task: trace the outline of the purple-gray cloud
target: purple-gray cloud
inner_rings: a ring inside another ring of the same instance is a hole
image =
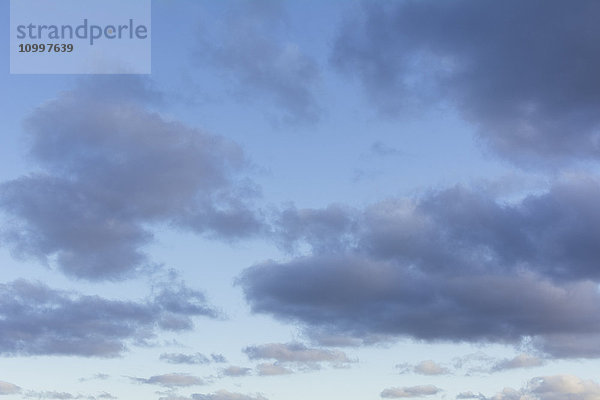
[[[459,0],[448,2],[427,1],[367,2],[340,28],[331,57],[332,63],[338,70],[360,80],[372,104],[387,115],[395,115],[434,103],[449,104],[478,126],[480,136],[504,157],[524,162],[534,159],[591,157],[597,158],[600,153],[599,129],[600,84],[596,78],[600,63],[597,45],[600,29],[594,17],[600,12],[600,5],[592,0],[566,2],[558,0],[500,1]]]
[[[119,85],[103,80],[101,85],[91,78],[76,89],[65,92],[35,109],[25,123],[30,156],[41,167],[41,171],[0,184],[0,210],[7,216],[0,238],[17,255],[36,258],[46,263],[52,258],[60,270],[73,277],[91,280],[115,279],[130,275],[148,265],[150,260],[140,248],[153,239],[151,225],[162,223],[214,237],[230,240],[258,233],[263,225],[246,200],[256,195],[256,189],[241,176],[248,163],[240,147],[224,139],[167,119],[148,109],[140,98],[149,97],[137,84],[128,86],[119,80]],[[127,95],[130,86],[134,92]]]
[[[218,314],[206,304],[203,294],[179,284],[160,287],[152,297],[143,301],[110,300],[98,296],[84,295],[78,293],[56,290],[41,283],[18,280],[10,283],[0,284],[0,329],[3,333],[0,337],[0,354],[11,356],[44,355],[71,355],[89,357],[117,357],[127,350],[129,344],[143,344],[160,331],[177,331],[193,329],[193,317],[199,316],[214,317]]]
[[[290,244],[303,243],[313,248],[310,254],[283,262],[271,261],[256,265],[244,271],[239,280],[253,311],[267,313],[287,321],[301,322],[312,332],[359,337],[410,337],[433,341],[519,343],[528,338],[535,348],[556,357],[599,357],[597,336],[600,332],[600,294],[596,288],[600,277],[596,264],[600,254],[597,239],[600,234],[600,214],[596,206],[600,199],[600,182],[590,177],[572,176],[556,183],[546,191],[509,203],[499,201],[486,193],[459,186],[430,193],[416,200],[388,200],[357,211],[338,207],[316,210],[292,210],[293,218],[282,218],[279,228]]]

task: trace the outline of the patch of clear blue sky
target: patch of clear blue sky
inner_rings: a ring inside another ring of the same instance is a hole
[[[343,202],[356,205],[377,200],[384,196],[405,195],[427,187],[464,182],[483,176],[499,176],[511,170],[492,156],[484,155],[473,139],[475,129],[459,119],[451,110],[433,107],[411,117],[399,120],[380,117],[363,97],[358,84],[340,76],[331,69],[329,56],[336,28],[352,3],[336,1],[316,3],[285,2],[289,32],[286,39],[314,59],[321,71],[317,97],[323,110],[320,123],[300,125],[277,124],[265,116],[264,110],[253,101],[236,97],[226,74],[207,65],[194,47],[194,40],[182,40],[200,34],[201,29],[212,33],[215,24],[223,23],[212,15],[223,15],[227,9],[216,2],[176,2],[165,0],[154,3],[153,38],[153,77],[161,87],[177,91],[182,101],[168,110],[170,115],[213,133],[228,137],[241,144],[257,167],[256,180],[261,184],[266,199],[273,202],[294,201],[302,206],[321,206],[331,202]],[[376,141],[397,150],[396,154],[383,157],[372,153],[371,147]]]

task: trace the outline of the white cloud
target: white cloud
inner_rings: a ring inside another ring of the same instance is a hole
[[[524,368],[530,368],[545,365],[545,360],[531,355],[525,354],[521,354],[511,359],[506,359],[498,361],[491,369],[493,371],[500,371],[509,369]]]
[[[438,364],[431,360],[426,360],[421,362],[414,367],[414,372],[419,374],[426,375],[439,375],[448,374],[450,371],[446,368]]]
[[[430,385],[417,385],[419,386],[403,387],[396,387],[388,388],[384,390],[380,394],[382,398],[403,398],[420,397],[433,395],[438,393],[442,390],[436,386]]]
[[[7,395],[19,393],[22,389],[20,387],[14,384],[8,382],[2,381],[0,381],[0,395]]]

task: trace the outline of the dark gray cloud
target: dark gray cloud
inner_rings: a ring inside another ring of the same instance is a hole
[[[162,360],[172,364],[206,364],[210,363],[210,359],[204,355],[200,353],[191,354],[173,353],[164,353],[160,355],[160,360]]]
[[[16,394],[20,392],[21,392],[21,388],[18,386],[14,384],[8,382],[2,381],[0,381],[0,395],[7,395]]]
[[[193,317],[200,316],[216,317],[216,312],[207,305],[202,293],[177,284],[167,287],[159,287],[151,298],[144,301],[109,300],[101,297],[57,290],[40,283],[18,280],[10,283],[0,284],[0,329],[3,333],[0,337],[0,354],[11,356],[44,355],[70,355],[90,357],[116,357],[126,351],[128,344],[144,344],[159,331],[178,331],[193,329]]]
[[[556,333],[534,338],[531,343],[535,348],[552,355],[556,357],[565,358],[573,357],[578,358],[600,358],[600,337],[596,331],[589,333]]]
[[[7,214],[1,238],[17,255],[37,258],[48,264],[52,258],[63,272],[74,277],[92,280],[120,278],[145,267],[149,262],[141,247],[153,239],[151,225],[165,224],[199,233],[230,240],[254,234],[261,230],[261,222],[245,201],[256,194],[255,188],[240,175],[248,164],[241,149],[235,144],[174,121],[167,120],[146,108],[140,98],[148,95],[136,84],[129,97],[123,94],[129,87],[119,80],[118,85],[100,84],[93,79],[74,90],[62,93],[56,98],[36,108],[25,123],[30,156],[40,167],[41,171],[0,184],[0,210]]]
[[[305,54],[299,46],[291,40],[287,25],[283,3],[265,0],[236,4],[221,22],[222,30],[209,34],[204,31],[198,59],[213,64],[229,79],[233,81],[238,95],[250,102],[265,101],[276,106],[284,121],[291,123],[303,123],[317,121],[321,112],[315,94],[319,81],[319,68],[315,60]]]
[[[442,390],[432,385],[417,385],[419,386],[403,387],[396,387],[388,388],[382,391],[380,395],[383,398],[411,398],[428,396],[437,394]]]
[[[531,158],[578,157],[598,157],[600,150],[598,131],[600,119],[596,111],[600,105],[600,84],[596,78],[600,65],[600,56],[597,50],[600,29],[594,17],[600,12],[600,5],[592,0],[569,2],[554,0],[483,2],[476,0],[460,0],[449,2],[427,1],[365,2],[340,30],[332,55],[332,62],[341,71],[357,77],[362,83],[372,103],[385,113],[393,115],[417,108],[426,103],[441,102],[445,105],[450,104],[479,126],[480,135],[495,149],[510,159],[524,161]]]
[[[187,387],[192,386],[203,385],[204,381],[200,378],[188,374],[182,373],[171,373],[169,374],[165,374],[153,376],[149,378],[130,378],[136,382],[146,384],[158,385],[171,388],[180,387]]]
[[[510,203],[499,201],[484,192],[458,187],[430,193],[417,200],[390,200],[373,205],[363,210],[344,211],[340,219],[338,209],[309,211],[304,214],[318,216],[304,224],[302,235],[293,227],[291,236],[312,247],[312,253],[286,262],[271,261],[256,265],[244,271],[239,280],[253,311],[271,314],[284,320],[303,323],[311,331],[364,338],[375,335],[417,338],[427,340],[515,343],[530,339],[534,348],[556,357],[596,357],[594,336],[600,334],[600,294],[596,288],[600,278],[597,267],[600,214],[595,206],[600,200],[600,184],[592,178],[573,176],[555,184],[546,191]],[[329,225],[331,249],[319,242],[320,232],[311,228],[332,219],[330,215],[347,223]]]
[[[600,330],[600,297],[593,283],[573,283],[559,286],[533,275],[506,276],[484,275],[465,275],[453,277],[423,274],[391,263],[347,256],[343,257],[316,257],[300,259],[284,264],[269,263],[253,267],[244,273],[243,282],[246,295],[254,311],[271,313],[279,317],[299,320],[312,325],[325,326],[358,336],[373,332],[397,335],[405,335],[430,340],[446,339],[451,340],[515,342],[523,336],[567,331]]]

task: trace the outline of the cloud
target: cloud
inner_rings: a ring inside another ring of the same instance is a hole
[[[516,400],[526,398],[534,400],[596,400],[600,398],[600,385],[594,381],[588,380],[584,380],[572,375],[558,375],[554,376],[539,377],[531,379],[524,388],[517,390],[510,388],[506,388],[501,392],[492,397],[491,400]]]
[[[133,380],[140,383],[158,385],[171,388],[178,387],[187,387],[192,386],[203,385],[204,381],[200,378],[188,374],[180,373],[171,373],[167,374],[152,376],[149,378],[130,378]]]
[[[270,314],[285,321],[302,323],[309,331],[361,338],[374,337],[409,337],[429,341],[519,343],[530,340],[534,348],[555,357],[595,357],[599,355],[594,337],[600,333],[600,294],[597,289],[600,276],[596,266],[600,253],[596,244],[600,225],[600,213],[595,205],[600,201],[600,183],[594,177],[570,176],[556,182],[544,192],[529,195],[512,202],[498,200],[487,193],[460,186],[428,193],[417,199],[393,199],[374,204],[361,210],[342,210],[338,207],[304,212],[310,216],[299,235],[295,224],[281,224],[285,236],[285,226],[292,226],[289,237],[309,247],[309,253],[283,262],[268,261],[246,269],[238,280],[253,311]],[[315,229],[321,224],[327,226],[328,242],[320,243],[323,230]]]
[[[213,353],[212,355],[211,353],[211,360],[216,363],[223,363],[227,362],[227,359],[221,354],[217,354]]]
[[[441,375],[448,374],[450,371],[446,368],[438,364],[431,360],[425,360],[414,366],[414,372],[418,374],[427,375]]]
[[[243,376],[249,375],[251,373],[251,369],[237,366],[230,366],[224,369],[223,370],[223,374],[226,376],[230,376],[234,377]]]
[[[211,394],[193,394],[191,398],[194,400],[268,400],[260,394],[257,394],[253,396],[237,393],[231,392],[224,390],[220,390],[216,392]]]
[[[539,358],[531,355],[525,354],[521,354],[511,359],[505,359],[498,362],[492,367],[492,371],[501,371],[509,369],[525,368],[529,368],[541,366],[545,364],[545,360]]]
[[[246,200],[255,196],[256,189],[241,176],[248,163],[240,147],[224,139],[164,118],[146,107],[137,94],[122,95],[128,86],[106,85],[90,94],[90,84],[65,92],[36,108],[25,122],[30,157],[42,168],[37,172],[0,184],[0,211],[4,212],[6,219],[0,238],[16,255],[36,258],[47,264],[56,264],[66,275],[91,280],[117,279],[129,275],[149,265],[148,257],[141,248],[153,239],[151,227],[157,224],[165,224],[197,233],[230,240],[258,233],[263,225]]]
[[[442,2],[428,0],[416,2],[365,2],[340,29],[331,58],[333,64],[339,71],[359,79],[373,104],[386,114],[395,115],[432,103],[450,104],[478,126],[480,136],[505,157],[522,161],[538,158],[598,157],[600,146],[598,131],[600,118],[595,111],[600,105],[600,84],[595,77],[600,65],[600,57],[596,49],[600,29],[592,16],[600,12],[600,5],[592,0],[567,3],[559,0],[505,1],[483,5],[477,0]]]
[[[288,207],[281,211],[274,222],[275,238],[283,248],[292,251],[299,242],[306,242],[318,251],[340,251],[346,248],[353,239],[351,235],[354,231],[353,211],[345,206],[335,204],[322,209],[298,209],[294,206]]]
[[[600,398],[600,385],[594,381],[584,380],[572,375],[558,375],[533,379],[530,383],[528,391],[538,398],[545,400],[595,400]]]
[[[384,143],[380,141],[376,141],[371,145],[370,149],[371,153],[377,156],[382,157],[395,156],[402,155],[401,151]]]
[[[118,398],[107,392],[104,392],[100,394],[95,397],[100,400],[101,399],[115,400]]]
[[[214,317],[217,313],[206,305],[204,297],[201,293],[181,285],[176,285],[158,288],[153,296],[143,301],[108,300],[102,297],[56,290],[41,283],[18,280],[0,285],[0,330],[5,333],[0,337],[0,354],[11,356],[44,355],[71,355],[89,357],[117,357],[127,350],[128,344],[144,344],[159,331],[177,331],[188,330],[193,327],[192,318],[198,316]]]
[[[347,363],[352,362],[343,351],[336,350],[332,350],[309,348],[300,343],[270,343],[262,345],[246,347],[243,351],[247,354],[249,358],[253,360],[260,359],[274,359],[279,362],[310,363],[326,362],[335,363]]]
[[[172,395],[169,395],[165,396],[159,397],[159,400],[191,400],[194,398],[187,396]]]
[[[534,347],[539,349],[544,352],[559,358],[600,358],[600,338],[598,333],[556,333],[534,338],[531,343]]]
[[[425,360],[415,365],[404,363],[396,365],[396,368],[398,368],[400,374],[406,374],[412,372],[417,374],[426,375],[439,375],[450,374],[450,369],[446,368],[431,360]]]
[[[97,373],[92,376],[88,378],[80,378],[79,381],[82,382],[90,381],[95,380],[106,380],[111,377],[110,376],[110,375],[103,373]]]
[[[200,353],[191,354],[171,353],[164,353],[160,355],[160,360],[162,360],[172,364],[206,364],[210,363],[210,359],[204,355]]]
[[[277,113],[282,115],[282,120],[289,123],[312,123],[319,119],[321,111],[316,98],[316,92],[320,79],[319,67],[313,59],[304,53],[300,47],[290,39],[289,30],[286,22],[285,11],[280,3],[268,1],[256,1],[232,8],[220,24],[225,28],[217,32],[205,33],[200,45],[199,60],[212,64],[233,83],[236,91],[239,96],[253,102],[262,101],[277,107]]]
[[[293,318],[302,322],[358,336],[379,333],[388,335],[407,336],[428,340],[518,342],[523,336],[547,334],[569,330],[575,333],[583,329],[599,329],[596,322],[600,315],[599,296],[594,283],[572,283],[559,286],[534,275],[500,276],[420,276],[390,263],[377,262],[361,257],[341,257],[316,257],[301,259],[284,264],[270,263],[259,265],[245,271],[243,279],[246,295],[254,311],[269,313],[284,319]]]
[[[27,398],[35,398],[65,400],[76,399],[80,399],[85,398],[81,395],[75,395],[71,393],[66,392],[48,391],[30,391],[24,396]]]
[[[278,363],[261,363],[256,366],[257,373],[261,376],[268,376],[285,375],[294,373],[294,371],[281,365]]]
[[[91,395],[75,394],[67,392],[49,391],[27,391],[24,395],[25,398],[41,399],[64,400],[113,400],[118,398],[107,392],[103,392],[97,395]]]
[[[487,399],[483,394],[479,393],[476,394],[470,391],[466,391],[468,392],[463,392],[459,393],[456,397],[456,399],[470,399],[487,400]]]
[[[5,395],[16,394],[21,392],[21,388],[18,386],[14,384],[8,382],[2,381],[0,381],[0,395]]]
[[[383,398],[405,398],[422,397],[426,396],[435,395],[442,390],[432,385],[418,385],[420,386],[402,387],[396,387],[388,388],[382,391],[380,395]]]

